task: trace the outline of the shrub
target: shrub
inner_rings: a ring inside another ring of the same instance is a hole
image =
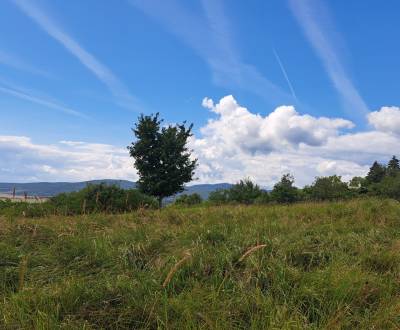
[[[63,193],[50,199],[50,202],[61,212],[69,215],[74,214],[100,212],[117,213],[134,210],[143,207],[155,207],[157,204],[155,199],[142,193],[135,189],[125,190],[115,185],[110,185],[101,184],[97,185],[89,185],[85,188],[77,192]]]
[[[192,205],[202,204],[202,198],[199,194],[195,193],[192,194],[183,194],[177,197],[176,201],[175,199],[175,204],[191,206]]]
[[[254,183],[249,179],[241,180],[230,188],[228,191],[228,197],[230,201],[239,203],[250,204],[254,203],[256,199],[262,195],[262,191],[258,185]]]
[[[304,192],[308,199],[320,201],[329,200],[335,200],[349,198],[350,196],[350,190],[347,184],[341,180],[341,176],[332,175],[334,176],[322,177],[317,177],[312,185],[304,188]]]
[[[216,204],[231,203],[236,203],[251,204],[255,203],[257,199],[262,198],[264,193],[258,185],[254,183],[249,179],[241,180],[230,188],[223,190],[218,190],[209,194],[209,201]]]
[[[280,203],[292,203],[299,200],[299,195],[298,188],[294,186],[294,178],[290,174],[286,174],[284,175],[283,175],[280,182],[276,183],[272,191],[271,192],[271,196],[272,200],[277,202]]]
[[[211,203],[219,205],[224,204],[229,202],[229,190],[227,189],[219,189],[210,193],[208,199]]]
[[[266,204],[270,202],[271,200],[270,194],[266,191],[262,191],[260,195],[256,198],[255,197],[254,203],[257,204]]]
[[[400,200],[400,174],[397,174],[393,176],[386,176],[380,183],[372,185],[370,188],[371,194],[379,195],[380,196],[392,198],[398,200]]]
[[[42,203],[13,202],[9,200],[0,201],[0,214],[10,217],[16,216],[37,217],[53,215],[57,214],[62,215],[72,215],[93,213],[97,212],[118,213],[135,210],[142,207],[149,208],[157,208],[157,202],[154,198],[146,195],[135,189],[125,190],[117,186],[110,186],[103,184],[97,185],[90,185],[78,192],[63,193],[51,198],[47,201]]]

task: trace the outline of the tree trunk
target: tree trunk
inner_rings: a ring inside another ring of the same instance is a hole
[[[163,208],[162,207],[162,197],[160,196],[158,197],[159,209]]]

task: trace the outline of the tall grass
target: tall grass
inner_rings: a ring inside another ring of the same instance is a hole
[[[142,210],[128,214],[116,215],[87,215],[74,217],[20,218],[0,217],[0,328],[9,329],[282,329],[297,328],[324,329],[399,329],[400,322],[400,204],[390,200],[371,199],[338,203],[307,203],[289,206],[236,206],[181,208],[167,208],[160,211]]]

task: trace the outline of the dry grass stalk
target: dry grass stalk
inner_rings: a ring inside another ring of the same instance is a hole
[[[191,255],[188,251],[185,256],[174,265],[168,274],[162,285],[164,288],[168,285],[171,280],[176,272],[178,271],[181,266],[191,258]]]
[[[27,264],[28,260],[27,256],[23,256],[20,262],[19,267],[19,284],[18,289],[19,291],[23,289],[25,277],[27,270]]]
[[[125,205],[127,208],[129,196],[129,192],[127,192],[125,201]]]
[[[251,254],[258,250],[263,248],[267,246],[266,244],[260,244],[262,245],[258,245],[253,247],[249,249],[242,255],[238,261],[241,262],[247,257]]]
[[[82,213],[85,214],[86,214],[86,199],[84,199],[82,207]]]
[[[197,313],[196,313],[198,317],[206,323],[209,329],[213,329],[214,327],[210,319],[206,317],[206,316],[199,312]]]

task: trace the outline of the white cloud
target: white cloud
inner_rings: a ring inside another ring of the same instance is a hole
[[[348,181],[351,177],[366,174],[370,165],[374,160],[387,161],[392,154],[400,154],[400,138],[388,133],[375,130],[364,132],[345,131],[354,127],[353,123],[345,119],[337,118],[314,117],[306,114],[300,114],[291,106],[280,106],[265,117],[251,112],[237,103],[233,96],[226,96],[217,103],[206,97],[201,104],[217,115],[201,128],[201,135],[192,139],[191,146],[199,160],[200,166],[197,172],[201,182],[234,182],[244,177],[251,177],[264,186],[271,187],[285,172],[291,172],[295,176],[297,185],[311,184],[315,176],[338,174]],[[396,118],[400,119],[400,112]]]
[[[378,111],[371,112],[368,116],[368,121],[376,130],[384,132],[390,132],[396,134],[400,134],[400,108],[392,106],[393,107],[383,107]]]
[[[134,170],[132,161],[129,157],[126,149],[104,144],[95,144],[91,143],[63,141],[56,144],[38,144],[33,142],[30,138],[21,136],[0,136],[0,182],[6,182],[53,181],[74,181],[109,178],[135,180],[137,179],[136,171]]]
[[[213,113],[214,118],[209,120],[200,130],[200,134],[191,138],[190,145],[200,162],[196,174],[199,180],[192,183],[236,182],[245,177],[250,177],[265,187],[272,187],[280,178],[282,174],[289,172],[295,176],[296,184],[300,186],[311,183],[316,176],[339,174],[347,181],[354,176],[364,176],[374,160],[387,161],[393,154],[400,155],[400,136],[384,130],[379,124],[374,130],[362,132],[354,132],[352,123],[346,119],[336,118],[315,117],[305,114],[300,114],[291,106],[280,106],[266,116],[253,113],[237,103],[233,96],[226,96],[216,102],[208,98],[203,99],[202,105]],[[63,141],[53,144],[36,144],[29,137],[0,136],[0,181],[70,181],[109,178],[136,180],[137,176],[126,148],[103,144],[74,141]],[[400,111],[390,112],[392,122],[397,122],[400,117]],[[394,109],[384,107],[376,114],[386,116],[384,109]]]
[[[263,116],[249,112],[246,108],[239,106],[232,95],[222,98],[216,106],[211,99],[205,98],[202,105],[210,109],[219,116],[217,119],[210,120],[206,126],[200,129],[204,139],[212,143],[213,148],[207,152],[222,150],[226,153],[235,153],[240,150],[255,153],[262,153],[283,148],[293,149],[303,144],[315,146],[325,143],[329,137],[337,136],[340,129],[352,128],[354,125],[349,121],[342,119],[317,118],[307,115],[301,115],[297,113],[293,106],[280,106],[267,116]],[[218,157],[218,153],[214,156]]]
[[[23,12],[41,27],[42,29],[63,46],[74,56],[102,82],[107,86],[116,99],[117,104],[123,107],[130,109],[135,108],[136,111],[139,107],[139,102],[128,90],[124,85],[114,74],[109,68],[102,63],[92,54],[86,50],[76,41],[70,36],[42,10],[34,5],[32,1],[17,0],[13,0],[20,10]]]

